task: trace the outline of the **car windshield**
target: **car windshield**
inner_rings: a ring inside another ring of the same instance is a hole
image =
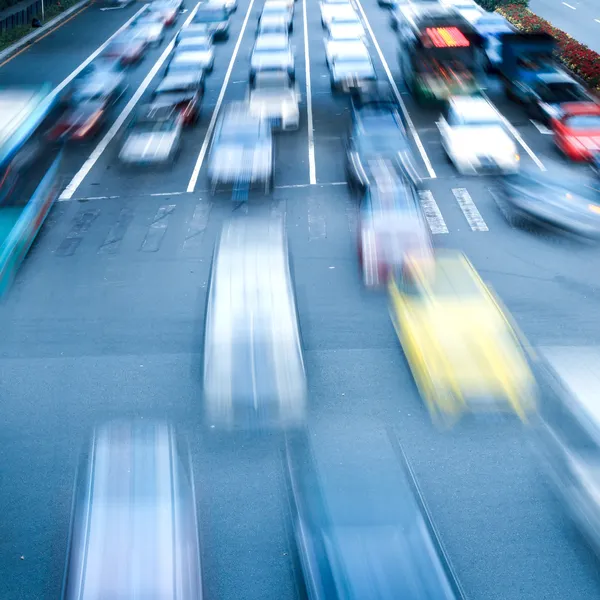
[[[262,36],[257,39],[254,49],[257,52],[285,51],[289,48],[287,36],[270,36]]]
[[[564,120],[564,124],[570,129],[575,130],[600,130],[600,115],[575,115],[571,116],[567,116]]]
[[[542,102],[552,104],[575,102],[585,99],[585,94],[579,85],[573,82],[559,82],[543,85],[538,87],[537,91]]]
[[[502,123],[499,117],[494,113],[485,111],[473,111],[466,110],[462,111],[453,111],[449,117],[448,123],[452,126],[485,127],[501,125]]]
[[[223,9],[216,9],[214,10],[204,10],[197,12],[194,18],[194,21],[200,23],[208,23],[224,21],[228,19],[227,12]]]
[[[224,144],[237,144],[254,143],[258,141],[260,137],[260,124],[258,120],[232,118],[224,120],[220,134],[220,141]]]

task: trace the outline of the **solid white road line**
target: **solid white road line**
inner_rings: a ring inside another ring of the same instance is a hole
[[[307,15],[306,0],[303,0],[303,15],[305,55],[306,100],[307,106],[308,153],[309,167],[309,180],[311,185],[316,185],[316,168],[315,159],[314,136],[314,131],[312,107],[311,75],[310,68],[309,45],[308,38]]]
[[[122,26],[101,45],[66,78],[52,91],[51,95],[55,97],[89,64],[105,49],[112,40],[129,26],[132,21],[138,17],[141,13],[147,9],[148,5],[146,4],[138,11]]]
[[[227,87],[240,46],[244,35],[254,2],[254,0],[250,0],[250,2],[231,59],[214,109],[209,124],[203,143],[187,187],[188,192],[194,192],[202,165],[204,161],[216,124],[217,120]]]
[[[422,208],[431,231],[432,235],[443,234],[447,234],[448,230],[447,226],[431,191],[429,190],[421,190],[419,194]]]
[[[472,231],[479,231],[483,232],[489,230],[482,216],[478,210],[470,196],[469,192],[464,188],[456,188],[452,190],[453,194],[463,213]]]
[[[71,200],[74,194],[84,179],[89,173],[127,119],[171,52],[174,46],[174,40],[172,40],[157,61],[133,96],[115,121],[110,129],[94,149],[86,161],[65,189],[59,198],[60,201]],[[191,22],[199,6],[199,2],[192,11],[184,24],[184,27]]]
[[[406,107],[399,91],[396,85],[391,72],[379,45],[361,4],[360,0],[355,1],[362,15],[363,20],[373,42],[395,95],[403,113],[406,122],[410,132],[413,137],[429,175],[432,179],[437,177],[432,165]]]
[[[569,8],[573,10],[576,10],[576,8],[569,4],[565,2],[562,2],[562,4]]]
[[[527,144],[521,136],[513,125],[502,115],[500,111],[496,108],[498,114],[505,126],[512,135],[534,162],[539,169],[543,171],[547,170],[546,168],[536,155]],[[493,104],[485,92],[481,91],[483,97],[484,97],[494,106]]]

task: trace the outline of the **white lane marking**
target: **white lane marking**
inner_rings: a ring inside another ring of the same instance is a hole
[[[489,230],[482,216],[478,210],[470,196],[469,192],[464,188],[456,188],[452,190],[453,194],[463,213],[472,231],[479,231],[483,232]]]
[[[569,4],[565,2],[562,2],[562,4],[569,8],[573,10],[576,10],[576,8]]]
[[[530,121],[542,135],[552,135],[553,131],[550,129],[546,127],[541,123],[538,122],[533,119],[530,119]]]
[[[430,229],[433,235],[442,234],[447,234],[448,230],[447,226],[431,191],[429,190],[421,190],[419,193],[421,205]]]
[[[101,8],[100,11],[105,12],[103,11],[108,11],[121,10],[125,8],[127,6],[123,5],[122,6],[116,7],[109,7]]]
[[[86,161],[59,197],[60,201],[70,200],[73,195],[99,159],[135,107],[137,103],[168,57],[174,46],[174,39],[168,45],[133,96],[115,121],[110,129],[94,149]],[[190,23],[200,4],[198,3],[193,10],[184,24],[184,27]]]
[[[303,18],[304,34],[305,56],[306,99],[307,107],[308,150],[309,168],[309,180],[311,185],[316,185],[316,168],[315,159],[314,136],[314,129],[312,107],[312,94],[308,35],[306,0],[303,0]]]
[[[255,0],[251,0],[236,43],[215,107],[212,114],[206,134],[190,179],[187,188],[187,192],[194,192],[202,165],[204,161],[216,124],[217,120],[227,87],[233,68],[251,12]]]
[[[600,20],[599,19],[595,19],[594,18],[595,22],[600,23]]]
[[[51,95],[55,97],[89,64],[107,47],[112,40],[129,26],[132,21],[138,17],[141,13],[147,9],[148,4],[146,4],[138,11],[123,25],[101,45],[52,91]]]
[[[490,99],[484,91],[480,93],[495,107],[498,114],[505,126],[517,141],[538,167],[540,170],[544,171],[548,170],[546,168],[536,155],[527,144],[521,136],[513,125],[501,113],[493,104]]]
[[[152,197],[172,196],[187,194],[186,193],[188,192],[165,192],[161,193],[153,193],[149,195]]]
[[[308,219],[309,241],[312,241],[318,239],[322,239],[326,237],[326,224],[320,201],[313,197],[308,197]]]
[[[410,132],[413,137],[429,175],[432,179],[437,177],[417,131],[396,85],[391,72],[364,11],[360,0],[355,1],[362,15],[364,23],[371,37],[378,54],[395,95],[403,113],[405,120]]]

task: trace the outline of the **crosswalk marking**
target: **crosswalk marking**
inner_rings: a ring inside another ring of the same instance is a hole
[[[464,215],[472,231],[477,231],[484,232],[489,230],[483,218],[474,203],[468,191],[464,188],[454,188],[452,192]]]
[[[116,254],[120,247],[121,242],[133,218],[133,211],[129,208],[126,207],[122,208],[116,221],[110,229],[104,241],[97,252],[103,254]]]
[[[55,253],[61,256],[72,256],[79,246],[84,236],[89,230],[92,224],[100,213],[99,209],[80,211],[75,217],[71,229]]]
[[[186,235],[184,243],[184,249],[189,250],[193,248],[198,248],[201,243],[204,231],[206,230],[212,206],[212,202],[200,201],[196,206],[188,229]]]
[[[318,239],[322,239],[326,237],[326,223],[321,204],[318,199],[309,196],[308,201],[308,219],[309,241],[313,241]]]
[[[169,217],[174,211],[177,205],[163,205],[157,211],[149,228],[141,248],[142,251],[149,252],[155,252],[159,250],[161,244],[167,229]]]
[[[421,205],[432,234],[436,235],[439,234],[446,234],[449,232],[443,217],[435,200],[431,191],[429,190],[423,190],[419,192]]]

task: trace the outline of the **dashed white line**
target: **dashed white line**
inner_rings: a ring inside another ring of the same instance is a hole
[[[418,149],[429,175],[432,179],[437,177],[430,160],[421,141],[421,140],[393,78],[392,74],[379,45],[361,4],[360,0],[355,1],[362,15],[363,21],[370,35],[392,88],[403,113],[405,120],[410,132],[414,139]]]
[[[100,46],[52,91],[51,95],[54,99],[71,81],[107,47],[112,40],[129,26],[132,21],[138,17],[141,13],[147,9],[148,5],[146,4],[138,11],[123,25]]]
[[[315,159],[314,136],[314,129],[312,107],[312,98],[311,77],[308,34],[306,0],[303,0],[303,18],[304,34],[305,56],[305,67],[306,91],[308,143],[309,179],[311,185],[316,185],[316,168]]]
[[[174,40],[172,40],[161,55],[131,99],[117,118],[110,129],[94,149],[88,158],[59,197],[60,201],[70,200],[85,178],[94,166],[127,119],[171,52],[174,46]],[[184,28],[192,20],[200,4],[198,3],[192,11],[184,24]]]
[[[217,102],[213,111],[206,134],[190,179],[187,189],[188,192],[194,192],[202,165],[204,161],[216,124],[220,110],[227,88],[235,62],[252,9],[255,0],[250,0],[248,8],[226,73]]]
[[[595,22],[600,23],[600,20],[599,19],[595,19],[594,18]]]
[[[443,217],[435,200],[431,191],[429,190],[421,190],[419,194],[422,208],[432,234],[436,235],[441,234],[446,234],[449,232]]]
[[[484,232],[489,230],[482,216],[478,210],[470,196],[469,192],[464,188],[456,188],[452,190],[453,194],[463,213],[472,231],[477,231]]]
[[[542,124],[533,119],[530,119],[530,121],[536,128],[540,134],[545,135],[552,135],[553,131]]]
[[[562,2],[562,4],[569,8],[573,10],[575,10],[577,9],[573,6],[565,2]]]

